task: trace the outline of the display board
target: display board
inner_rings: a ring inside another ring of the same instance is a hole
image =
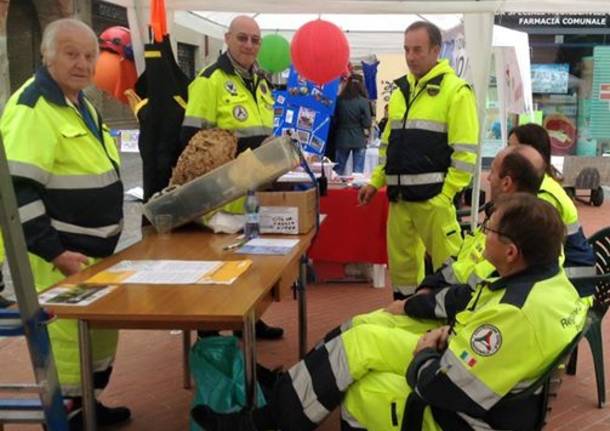
[[[339,78],[324,85],[320,86],[306,80],[297,73],[295,69],[291,66],[286,90],[274,92],[275,99],[274,112],[274,136],[291,135],[299,141],[305,151],[318,154],[323,154],[331,123],[331,118],[335,109],[337,94],[339,87]]]

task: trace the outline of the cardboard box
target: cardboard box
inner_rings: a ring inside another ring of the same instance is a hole
[[[259,215],[260,233],[266,233],[295,234],[303,234],[308,232],[315,226],[316,196],[315,189],[312,188],[305,191],[287,191],[257,192],[260,207]]]

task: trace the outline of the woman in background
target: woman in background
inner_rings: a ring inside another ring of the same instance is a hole
[[[353,164],[352,172],[363,172],[368,130],[371,126],[371,111],[369,102],[362,82],[352,75],[347,80],[338,98],[336,110],[335,143],[336,149],[335,154],[336,170],[339,175],[344,175],[346,171],[346,164],[351,152]]]

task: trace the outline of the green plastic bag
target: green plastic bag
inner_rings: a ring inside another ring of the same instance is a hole
[[[192,407],[204,403],[214,410],[221,413],[228,413],[241,410],[246,405],[245,396],[244,364],[243,353],[239,347],[238,340],[235,336],[215,336],[200,338],[193,346],[189,354],[191,372],[196,386],[192,403]],[[257,406],[262,408],[266,403],[264,396],[259,384],[257,382]],[[190,425],[190,431],[203,431],[191,418]]]

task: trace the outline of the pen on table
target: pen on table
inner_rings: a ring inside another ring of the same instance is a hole
[[[231,244],[228,245],[222,248],[226,251],[230,250],[233,250],[238,248],[245,244],[246,241],[244,240]]]

